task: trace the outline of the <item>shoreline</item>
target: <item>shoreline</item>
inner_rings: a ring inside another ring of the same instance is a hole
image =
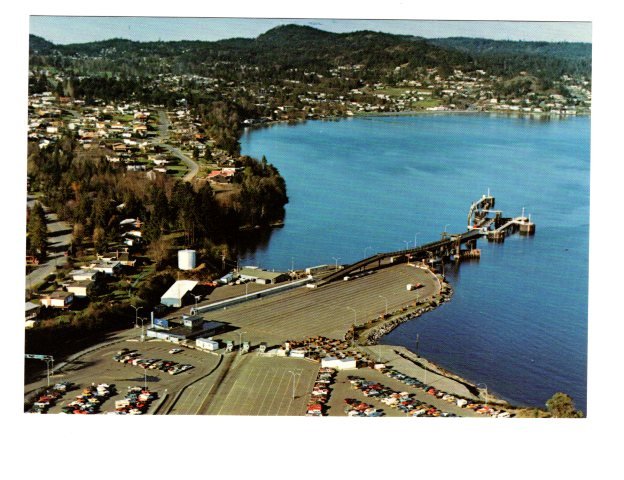
[[[549,118],[556,119],[565,119],[579,117],[591,117],[591,111],[572,114],[568,115],[558,114],[554,114],[550,112],[528,112],[504,110],[479,110],[457,109],[451,109],[447,110],[418,110],[386,111],[357,112],[350,115],[345,114],[314,118],[273,120],[264,122],[257,121],[256,123],[242,125],[243,131],[247,129],[254,130],[281,124],[292,124],[294,125],[311,121],[338,121],[355,118],[376,117],[408,116],[457,114],[464,115],[468,114],[479,115],[488,114],[509,117],[525,117],[539,119]]]
[[[375,347],[379,350],[399,356],[415,365],[421,369],[451,380],[463,386],[476,398],[482,400],[487,399],[489,403],[515,410],[521,410],[534,407],[513,405],[508,401],[489,391],[485,394],[485,390],[455,372],[449,370],[426,358],[419,355],[405,346],[390,344],[378,344],[379,340],[402,324],[416,319],[450,301],[454,293],[453,286],[444,279],[440,280],[439,276],[431,272],[440,282],[440,291],[430,299],[408,308],[393,312],[390,317],[372,326],[360,333],[356,333],[356,340],[362,347]]]

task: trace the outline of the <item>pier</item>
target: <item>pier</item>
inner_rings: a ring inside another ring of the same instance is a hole
[[[530,217],[525,217],[523,208],[522,216],[512,218],[500,218],[499,225],[492,230],[487,232],[487,240],[495,242],[503,242],[506,236],[518,232],[522,235],[533,235],[535,232],[535,224],[532,222]]]
[[[493,209],[496,199],[488,193],[472,204],[469,209],[467,231],[457,234],[441,233],[441,240],[424,244],[414,248],[376,254],[346,266],[317,281],[319,286],[347,277],[351,274],[362,271],[370,265],[381,267],[382,262],[387,261],[391,263],[414,261],[421,261],[432,263],[437,261],[460,260],[480,257],[480,250],[476,249],[477,240],[485,236],[491,241],[503,241],[506,236],[518,231],[522,234],[531,235],[535,233],[535,224],[528,218],[524,216],[524,208],[521,216],[513,218],[504,218],[501,211]]]

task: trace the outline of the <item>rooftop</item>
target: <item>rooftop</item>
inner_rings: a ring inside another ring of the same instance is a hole
[[[187,293],[195,288],[198,283],[197,281],[189,280],[178,280],[163,294],[161,298],[182,298]]]

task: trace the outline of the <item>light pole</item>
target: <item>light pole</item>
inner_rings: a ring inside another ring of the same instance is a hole
[[[364,250],[364,258],[366,258],[366,253],[368,249],[370,249],[372,253],[372,248],[371,246],[367,246]]]
[[[135,309],[135,328],[138,328],[138,310],[139,310],[143,307],[137,307],[133,305],[130,305],[131,307]]]
[[[293,381],[292,398],[294,401],[295,397],[295,377],[301,375],[301,373],[290,371],[289,372],[292,376]]]
[[[381,298],[385,300],[385,315],[389,314],[388,313],[388,301],[387,297],[386,297],[382,295],[377,295]]]
[[[420,232],[416,232],[414,238],[414,248],[417,248],[417,237]]]
[[[144,321],[147,320],[143,317],[139,317],[139,320],[141,320],[141,332],[140,341],[143,342],[144,340],[145,335],[144,334]]]
[[[478,383],[477,386],[478,388],[480,385],[484,385],[485,389],[485,404],[487,408],[488,402],[488,391],[487,384],[483,383]]]
[[[408,250],[409,248],[409,241],[405,240],[404,241],[404,242],[406,246],[405,250]]]
[[[338,269],[337,263],[338,261],[341,257],[332,257],[335,261],[335,271],[339,270]]]
[[[242,355],[242,335],[246,333],[247,332],[239,332],[239,355]]]
[[[444,228],[443,237],[446,237],[447,231],[447,227],[451,224],[445,224]]]
[[[199,295],[193,295],[195,299],[195,314],[197,313],[198,303],[198,301],[201,296]]]

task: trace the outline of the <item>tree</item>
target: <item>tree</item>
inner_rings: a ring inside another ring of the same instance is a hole
[[[583,417],[583,412],[575,410],[575,406],[572,398],[568,395],[561,392],[556,392],[546,403],[547,409],[554,418],[579,418]]]
[[[47,228],[45,212],[40,203],[36,202],[32,209],[28,210],[27,228],[28,240],[28,250],[29,254],[45,257],[47,250]]]
[[[159,237],[151,243],[148,252],[149,256],[153,259],[156,264],[156,267],[159,268],[163,267],[169,259],[173,246],[172,240],[163,237]]]
[[[84,239],[85,233],[84,225],[81,223],[76,223],[73,228],[73,232],[72,239],[73,243],[78,247],[81,245]]]
[[[185,232],[185,241],[187,245],[193,245],[195,237],[195,230],[198,224],[196,201],[196,195],[189,183],[178,181],[173,188],[170,205],[172,206],[178,226]]]
[[[99,253],[103,253],[106,246],[106,236],[105,232],[103,228],[98,226],[94,229],[93,236],[93,242],[95,250]]]

